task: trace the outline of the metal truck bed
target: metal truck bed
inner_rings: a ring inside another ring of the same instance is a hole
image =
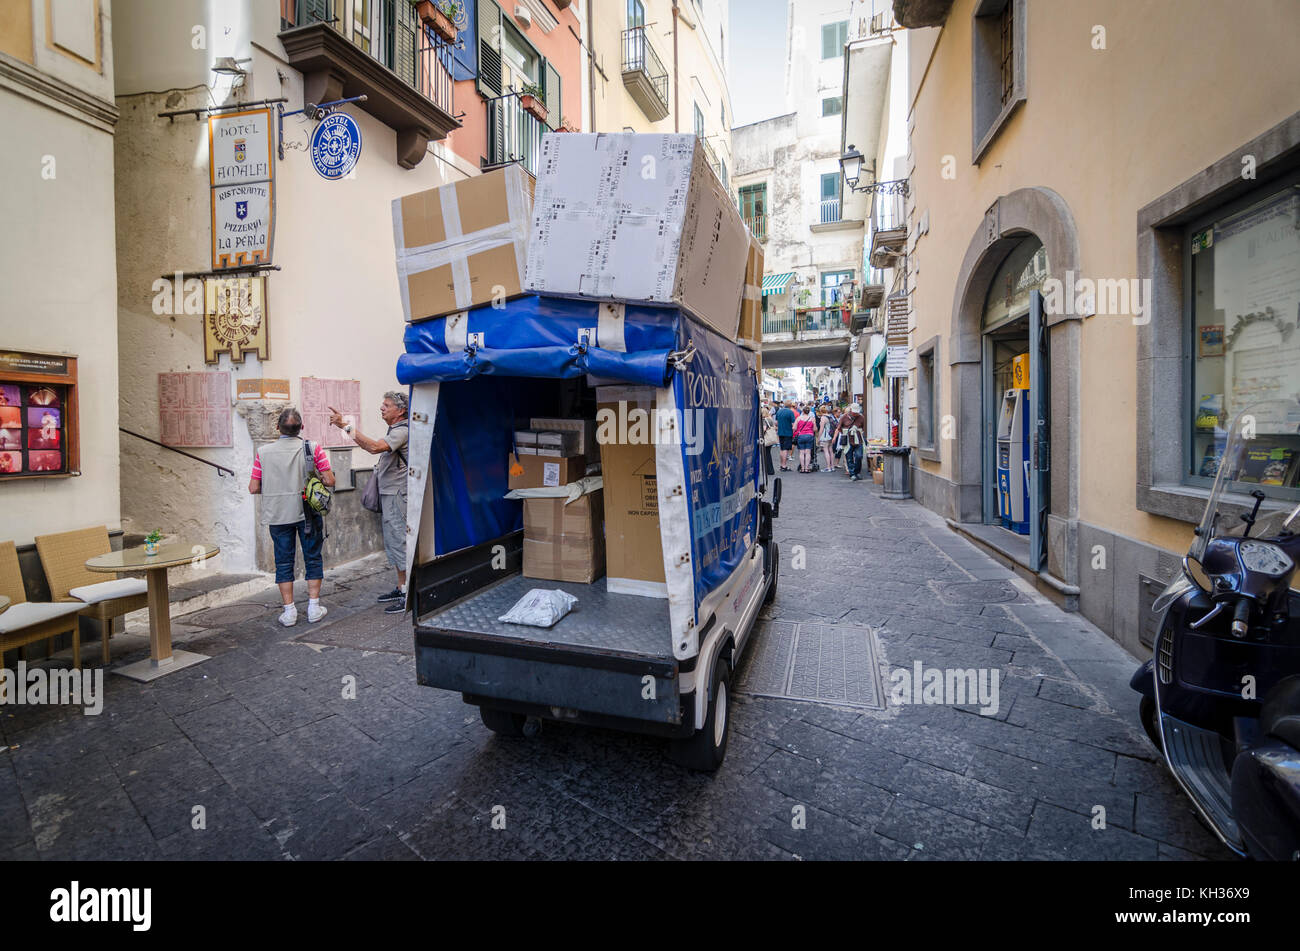
[[[668,600],[608,593],[604,577],[590,584],[562,582],[529,578],[516,574],[419,619],[419,626],[451,633],[460,633],[507,639],[530,645],[576,649],[673,662]],[[560,589],[579,598],[573,610],[550,629],[500,622],[499,618],[532,588]]]

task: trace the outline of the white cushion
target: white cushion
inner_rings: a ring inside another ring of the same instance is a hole
[[[61,602],[57,603],[43,602],[23,602],[17,604],[13,604],[0,615],[0,634],[11,633],[56,618],[76,613],[82,609],[83,605],[75,603]]]
[[[146,593],[147,589],[147,582],[143,579],[130,578],[112,580],[70,589],[69,594],[74,597],[91,604],[117,598]]]

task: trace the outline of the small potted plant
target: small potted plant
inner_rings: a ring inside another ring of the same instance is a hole
[[[540,122],[545,122],[548,112],[545,105],[541,88],[535,84],[526,84],[520,91],[520,104],[523,109],[533,116]]]
[[[559,132],[574,133],[579,131],[579,127],[574,121],[567,117],[564,117],[561,121],[560,125],[555,131]]]
[[[157,554],[162,535],[158,530],[154,530],[145,537],[144,542],[145,554],[148,556],[153,556]]]
[[[415,4],[419,18],[427,26],[432,29],[437,36],[449,43],[454,43],[457,36],[456,21],[462,10],[460,0],[419,0]]]

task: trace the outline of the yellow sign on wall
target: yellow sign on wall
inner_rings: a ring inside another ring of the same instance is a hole
[[[1030,390],[1030,356],[1027,352],[1014,357],[1012,362],[1013,378],[1013,388]]]
[[[263,360],[269,359],[269,349],[265,300],[265,277],[246,276],[233,278],[210,278],[205,281],[204,346],[206,363],[217,363],[220,352],[229,352],[232,362],[243,363],[245,351],[254,351]]]

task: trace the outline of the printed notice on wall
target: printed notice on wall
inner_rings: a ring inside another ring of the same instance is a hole
[[[159,392],[160,440],[164,445],[179,447],[233,447],[233,434],[231,400],[231,373],[223,371],[201,372],[159,373],[158,378]]]
[[[355,445],[354,440],[342,430],[329,423],[330,407],[337,409],[348,423],[360,424],[360,381],[307,377],[301,379],[303,430],[304,438],[328,448],[349,448]],[[382,421],[377,421],[374,426],[383,427]]]

